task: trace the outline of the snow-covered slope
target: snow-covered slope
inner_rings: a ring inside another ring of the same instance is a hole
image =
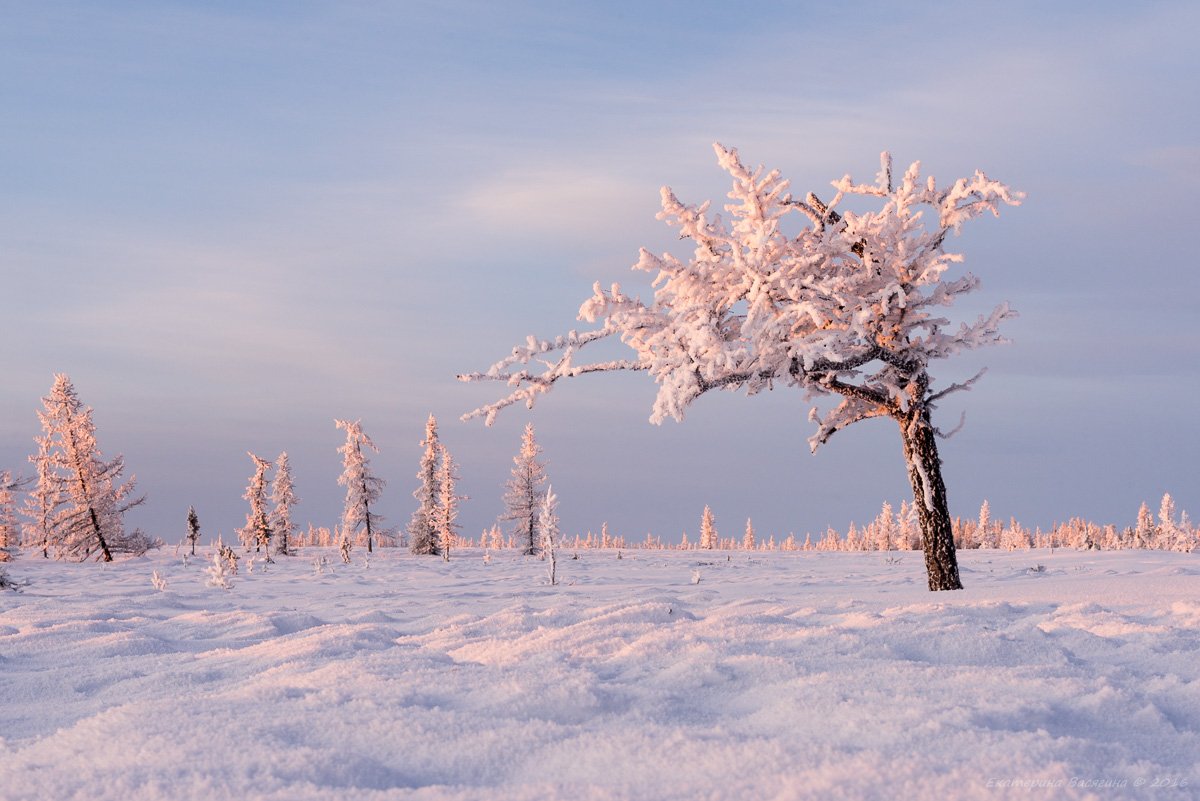
[[[391,550],[318,575],[313,557],[334,552],[312,550],[235,577],[231,591],[206,586],[203,558],[186,565],[168,551],[105,566],[49,562],[27,554],[8,567],[12,577],[32,582],[22,593],[0,593],[0,799],[489,799],[1126,798],[1183,799],[1200,793],[1200,557],[1164,552],[961,551],[965,591],[930,594],[918,554],[634,551],[587,551],[559,563],[560,587],[545,584],[545,563],[502,552],[458,551],[449,563]],[[1039,783],[1056,788],[1012,791],[1012,784]],[[160,593],[151,584],[153,570],[168,582]]]

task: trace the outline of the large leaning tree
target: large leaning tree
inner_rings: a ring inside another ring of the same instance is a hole
[[[654,300],[648,304],[624,293],[616,283],[608,291],[595,284],[593,296],[582,304],[578,317],[598,327],[542,342],[533,337],[484,373],[461,375],[461,381],[502,380],[513,389],[508,395],[463,416],[492,422],[500,410],[521,401],[529,407],[559,380],[595,372],[629,370],[650,372],[659,386],[650,421],[681,420],[690,402],[712,390],[744,390],[750,395],[781,386],[797,387],[809,398],[837,394],[841,402],[825,413],[814,407],[809,416],[818,428],[809,441],[813,452],[839,430],[868,418],[890,417],[898,424],[922,532],[930,590],[961,589],[932,411],[943,396],[969,388],[980,376],[935,389],[929,364],[963,350],[1003,341],[998,326],[1015,313],[1004,303],[987,316],[954,328],[940,310],[980,285],[974,275],[947,276],[948,269],[963,257],[943,250],[947,235],[986,211],[998,215],[1001,204],[1018,205],[1023,195],[979,172],[940,189],[914,162],[896,183],[887,152],[874,184],[855,183],[849,175],[833,182],[833,196],[795,198],[779,172],[744,167],[736,150],[715,144],[718,163],[732,178],[728,221],[709,211],[709,203],[686,205],[664,186],[660,215],[696,245],[689,260],[642,251],[635,269],[656,274]],[[635,352],[632,358],[587,363],[577,360],[582,347],[615,336]],[[798,215],[799,231],[785,231],[785,224]],[[536,359],[545,366],[537,373],[523,367]],[[860,212],[843,208],[856,195],[855,207],[874,209]]]

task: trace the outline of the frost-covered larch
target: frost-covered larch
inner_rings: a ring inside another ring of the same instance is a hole
[[[244,548],[248,551],[253,546],[256,551],[267,550],[269,560],[269,544],[273,533],[266,507],[267,486],[266,473],[272,467],[272,462],[265,460],[251,452],[247,452],[255,466],[254,473],[249,477],[246,492],[242,497],[250,503],[245,526],[237,531]]]
[[[15,499],[14,493],[27,482],[19,478],[15,479],[10,470],[0,471],[0,562],[8,558],[8,549],[15,548],[19,545],[19,528],[16,520]]]
[[[291,509],[300,502],[294,491],[294,484],[286,450],[278,456],[275,463],[275,470],[271,485],[271,500],[273,507],[270,518],[276,541],[276,553],[289,556],[293,547],[293,535],[296,528],[291,516]]]
[[[954,328],[940,310],[979,286],[970,273],[951,279],[946,273],[962,256],[943,251],[944,240],[972,218],[1020,202],[1021,195],[980,172],[941,188],[914,162],[895,183],[890,155],[884,154],[874,183],[860,184],[845,176],[833,182],[834,193],[827,203],[812,193],[797,199],[778,172],[746,168],[735,150],[715,144],[716,159],[732,178],[728,221],[710,211],[708,201],[696,207],[680,202],[669,187],[663,187],[661,217],[696,245],[689,260],[642,251],[635,269],[654,274],[655,297],[650,303],[597,283],[578,316],[598,327],[548,340],[531,338],[485,372],[461,375],[462,381],[501,380],[513,388],[507,396],[464,415],[492,421],[500,410],[520,401],[530,407],[559,380],[596,372],[629,370],[649,372],[659,386],[650,421],[682,420],[689,404],[711,390],[745,390],[749,395],[783,386],[799,388],[805,396],[840,395],[840,404],[822,414],[815,406],[809,416],[818,426],[809,443],[814,451],[842,428],[868,418],[889,417],[898,423],[923,535],[929,586],[935,590],[961,588],[931,412],[948,393],[970,388],[979,376],[935,390],[929,363],[972,348],[1002,341],[998,326],[1014,314],[1005,303],[981,318]],[[632,358],[586,363],[576,358],[591,343],[616,336],[635,352]],[[837,210],[853,195],[875,203],[874,211]],[[782,225],[790,215],[800,215],[805,227],[793,236]],[[538,373],[523,368],[536,358],[547,366]]]
[[[143,496],[134,497],[135,477],[119,484],[124,468],[123,456],[105,462],[96,443],[92,409],[81,404],[68,375],[57,374],[50,394],[43,399],[44,410],[37,412],[44,434],[37,438],[38,454],[30,457],[38,472],[38,480],[27,507],[33,519],[33,537],[46,555],[52,546],[58,556],[84,560],[95,553],[102,561],[111,561],[116,552],[143,553],[151,544],[140,531],[126,533],[123,523],[123,512],[145,501]]]
[[[371,510],[371,506],[377,503],[386,482],[371,472],[369,461],[364,449],[368,449],[378,453],[379,449],[362,430],[360,420],[351,421],[334,419],[336,427],[346,432],[346,441],[337,450],[343,457],[343,471],[338,480],[338,484],[347,488],[341,525],[344,558],[348,561],[349,549],[361,528],[365,536],[368,552],[372,552],[374,535],[380,527],[382,517]]]
[[[423,450],[417,477],[420,483],[412,495],[419,503],[410,520],[408,531],[411,552],[420,555],[435,555],[439,553],[439,541],[437,525],[438,511],[441,505],[439,471],[442,455],[442,449],[439,438],[436,418],[431,413],[427,419],[424,439],[419,443]]]
[[[703,510],[701,522],[699,547],[702,549],[713,549],[717,547],[718,535],[715,526],[714,516],[709,506],[706,505]]]
[[[527,424],[523,433],[521,449],[515,457],[511,477],[507,483],[504,499],[505,511],[502,519],[514,521],[513,534],[519,548],[527,555],[537,555],[540,545],[540,509],[544,496],[542,488],[546,481],[545,464],[539,461],[543,448],[536,442],[533,424]]]
[[[459,501],[465,499],[457,493],[457,482],[459,478],[456,462],[448,449],[443,444],[440,448],[441,458],[437,470],[438,492],[438,505],[435,511],[434,528],[438,547],[445,561],[449,561],[451,547],[460,527],[457,522]]]

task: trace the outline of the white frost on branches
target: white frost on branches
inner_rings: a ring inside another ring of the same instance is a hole
[[[518,546],[527,555],[537,555],[541,544],[540,529],[540,509],[544,496],[541,486],[546,482],[545,465],[538,460],[543,450],[536,441],[533,426],[530,422],[524,429],[520,452],[513,458],[514,466],[504,494],[505,512],[502,519],[514,521],[512,533]]]
[[[457,464],[449,450],[443,444],[440,448],[440,463],[437,468],[438,504],[434,513],[434,531],[437,543],[444,561],[449,561],[451,547],[460,527],[457,522],[459,502],[466,497],[457,494],[457,482],[460,477],[458,473]]]
[[[703,510],[701,524],[699,543],[700,549],[713,549],[717,547],[718,541],[718,535],[715,526],[714,516],[709,506],[706,505]]]
[[[543,558],[549,558],[549,582],[552,586],[557,584],[557,555],[559,536],[559,519],[557,515],[558,499],[549,486],[539,505],[539,525]]]
[[[272,530],[266,507],[267,484],[266,473],[272,466],[271,462],[260,457],[251,452],[246,452],[254,464],[255,470],[248,480],[248,485],[243,498],[250,503],[245,526],[237,532],[246,551],[253,545],[256,551],[268,548],[272,534]]]
[[[749,395],[781,385],[800,387],[809,397],[830,393],[842,396],[841,404],[824,415],[812,412],[818,429],[809,442],[814,451],[837,431],[861,419],[908,413],[912,404],[930,405],[947,393],[969,388],[975,379],[932,392],[925,371],[930,362],[967,349],[1003,341],[998,326],[1016,313],[1003,303],[988,315],[954,328],[939,310],[979,285],[970,273],[949,280],[945,272],[962,257],[942,250],[946,237],[974,217],[1019,203],[1022,195],[978,172],[941,189],[913,163],[894,184],[889,154],[884,154],[874,183],[860,185],[847,176],[833,182],[834,194],[827,203],[812,194],[794,199],[779,172],[744,167],[736,150],[715,144],[718,163],[732,177],[728,221],[703,205],[682,204],[669,187],[663,187],[660,216],[696,245],[690,260],[642,251],[635,269],[655,274],[652,303],[595,284],[593,296],[582,304],[578,317],[599,327],[544,341],[533,337],[486,371],[459,376],[464,381],[499,380],[513,388],[509,395],[464,415],[491,423],[500,410],[520,401],[530,407],[560,379],[593,372],[628,370],[648,371],[659,385],[650,420],[656,424],[669,417],[681,420],[689,403],[711,389],[745,390]],[[579,363],[578,352],[594,341],[616,336],[635,352],[629,360]],[[861,213],[838,210],[844,199],[855,195],[877,200],[878,209]],[[801,215],[805,226],[793,236],[783,229],[789,215]],[[513,368],[543,359],[541,372]]]
[[[291,508],[300,502],[295,492],[287,451],[280,453],[275,463],[275,473],[271,483],[271,499],[273,506],[270,521],[276,540],[276,552],[282,555],[289,555],[293,547],[292,537],[296,528],[291,516]]]
[[[104,561],[111,561],[115,552],[142,553],[152,544],[140,531],[125,532],[123,522],[123,513],[144,501],[144,497],[134,497],[135,478],[118,485],[124,469],[123,456],[105,462],[96,443],[92,409],[81,404],[68,375],[57,374],[49,396],[43,398],[44,411],[37,412],[44,434],[37,438],[38,453],[29,459],[36,465],[38,480],[26,508],[31,520],[28,537],[47,554],[52,545],[58,555],[83,560],[94,554]]]
[[[360,421],[335,420],[336,427],[346,431],[346,441],[337,451],[343,455],[343,472],[337,483],[347,488],[341,526],[344,547],[343,558],[347,562],[349,550],[361,527],[364,531],[368,552],[373,552],[373,538],[383,517],[371,511],[371,506],[379,500],[385,481],[371,473],[369,461],[363,449],[369,449],[378,453],[379,449],[362,430]]]
[[[408,531],[411,552],[420,555],[436,555],[439,551],[440,538],[438,531],[439,510],[443,507],[441,494],[442,482],[439,477],[442,461],[442,448],[438,435],[436,417],[431,413],[427,419],[424,439],[419,443],[423,450],[417,475],[420,483],[412,495],[419,503],[410,520]]]

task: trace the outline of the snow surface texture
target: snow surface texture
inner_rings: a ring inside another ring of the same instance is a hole
[[[0,799],[499,799],[1194,798],[1200,787],[1200,563],[1195,555],[1163,552],[967,551],[960,554],[966,591],[929,594],[917,554],[644,551],[563,553],[557,588],[547,585],[545,564],[507,552],[456,551],[451,563],[391,550],[343,566],[332,551],[314,548],[231,578],[232,590],[206,586],[207,552],[184,564],[167,551],[105,565],[46,561],[26,554],[8,566],[13,577],[32,582],[21,592],[0,592]]]

